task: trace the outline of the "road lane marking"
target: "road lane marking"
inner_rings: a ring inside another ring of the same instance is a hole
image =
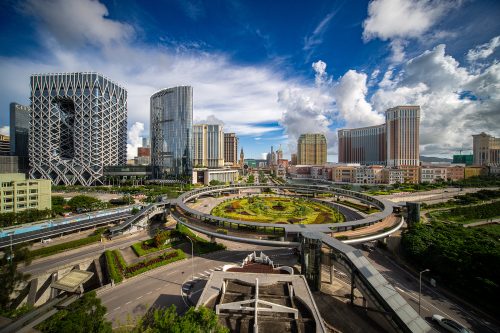
[[[115,311],[121,308],[121,306],[118,307],[113,310],[114,311]]]
[[[124,303],[127,305],[131,303],[131,301],[126,302],[128,303]]]
[[[148,295],[152,293],[151,291],[146,294],[147,295]]]
[[[138,298],[137,296],[137,300],[141,299],[143,296],[139,296]]]

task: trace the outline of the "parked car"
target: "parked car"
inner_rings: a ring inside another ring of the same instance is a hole
[[[469,330],[457,322],[439,315],[436,314],[432,316],[432,320],[445,329],[450,332],[457,333],[471,333],[473,332]]]
[[[363,243],[362,245],[362,249],[368,252],[371,252],[375,250],[375,248],[372,243]]]

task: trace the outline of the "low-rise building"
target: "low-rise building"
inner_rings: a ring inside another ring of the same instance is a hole
[[[356,173],[356,169],[360,166],[358,165],[350,165],[346,164],[348,165],[336,165],[332,167],[332,173],[331,180],[334,182],[350,183],[354,183],[356,179],[355,175]]]
[[[193,175],[192,180],[193,184],[200,184],[209,185],[211,181],[217,181],[223,183],[228,183],[233,184],[237,182],[239,177],[239,173],[238,169],[231,169],[229,168],[219,169],[197,168],[193,168]]]
[[[13,173],[9,174],[0,174],[0,213],[14,212],[15,213],[29,209],[36,209],[38,210],[51,209],[51,181],[44,179],[26,179],[25,175],[21,173]]]
[[[422,166],[420,172],[420,182],[423,183],[431,183],[448,180],[447,179],[447,168],[442,166]]]
[[[464,177],[465,179],[473,177],[488,175],[488,170],[486,167],[480,166],[466,166],[464,169]]]
[[[363,184],[382,184],[384,179],[383,180],[383,175],[382,171],[384,167],[380,165],[373,165],[369,166],[361,166],[355,169],[355,182]]]
[[[458,165],[452,165],[448,167],[446,167],[447,173],[447,179],[452,181],[456,181],[464,179],[464,174],[465,164],[460,164]]]
[[[311,178],[311,166],[309,165],[293,165],[291,166],[290,166],[288,171],[291,178]]]

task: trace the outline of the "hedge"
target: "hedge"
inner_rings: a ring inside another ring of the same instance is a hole
[[[217,229],[216,230],[217,233],[226,235],[228,234],[228,230],[226,229],[219,228]]]
[[[136,255],[140,257],[152,253],[168,248],[172,247],[172,243],[165,244],[159,247],[155,247],[152,243],[153,243],[153,240],[149,239],[151,240],[142,241],[142,242],[135,243],[131,246]],[[143,249],[143,244],[150,246],[148,249]],[[151,242],[151,245],[147,244]]]
[[[126,268],[125,277],[129,278],[153,269],[163,266],[176,261],[181,260],[185,258],[185,254],[182,250],[178,249],[171,252],[165,253],[160,256],[156,258],[141,262]]]
[[[30,252],[32,258],[44,257],[56,254],[67,250],[76,248],[80,247],[97,242],[101,241],[101,235],[105,229],[98,229],[94,234],[85,238],[75,240],[46,247],[34,250]]]
[[[105,253],[107,268],[110,279],[117,283],[121,282],[123,279],[123,277],[115,261],[114,255],[112,251],[106,250]]]
[[[183,225],[177,223],[177,231],[187,237],[188,235],[192,239],[194,247],[195,252],[199,254],[204,254],[220,250],[226,249],[225,245],[218,243],[213,243],[195,235],[192,231]]]
[[[118,283],[122,281],[124,277],[129,278],[153,269],[185,258],[185,253],[179,249],[161,255],[157,257],[140,262],[130,266],[127,266],[122,256],[118,250],[106,251],[105,253],[108,271],[111,279],[116,283]]]

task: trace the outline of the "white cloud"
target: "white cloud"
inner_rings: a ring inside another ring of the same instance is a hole
[[[213,115],[209,115],[209,116],[203,119],[197,118],[194,119],[193,123],[195,124],[220,125],[224,125],[224,122]]]
[[[314,70],[316,74],[315,75],[315,81],[316,85],[320,85],[324,83],[327,74],[326,73],[326,67],[327,67],[326,63],[321,60],[317,60],[319,61],[312,63],[312,67]]]
[[[368,17],[363,24],[364,29],[363,33],[363,37],[365,41],[376,38],[384,40],[399,38],[417,37],[428,31],[448,10],[456,6],[461,1],[440,1],[418,0],[373,0],[368,7]]]
[[[500,46],[500,36],[495,36],[497,37],[492,38],[489,42],[478,46],[473,49],[469,50],[466,57],[469,62],[473,62],[479,60],[488,58],[489,56],[493,54],[496,49],[496,48]]]
[[[319,45],[323,43],[323,36],[327,29],[330,22],[337,13],[339,9],[336,9],[327,14],[316,27],[312,33],[308,36],[304,38],[304,43],[303,50],[306,51],[306,62],[309,62],[315,48]]]
[[[128,135],[127,154],[127,159],[132,159],[137,156],[137,149],[138,147],[142,147],[142,137],[141,135],[144,130],[144,124],[140,122],[135,122],[128,131]]]
[[[402,62],[405,58],[405,53],[404,49],[407,44],[407,42],[403,40],[399,39],[394,39],[396,40],[391,41],[390,45],[392,52],[392,54],[390,59],[392,63],[398,63]]]
[[[1,126],[0,129],[0,134],[9,136],[10,134],[10,127],[8,126]]]
[[[367,126],[383,123],[384,119],[381,115],[374,111],[371,106],[366,100],[366,96],[368,91],[367,84],[367,75],[353,70],[349,70],[340,78],[339,83],[333,88],[333,94],[338,110],[338,119],[345,121],[345,126],[349,128]]]
[[[131,37],[134,33],[133,28],[129,25],[106,18],[109,14],[106,6],[97,1],[87,0],[28,0],[20,7],[23,11],[39,20],[45,31],[52,35],[62,44],[68,46],[75,46],[86,43],[94,45],[105,45],[115,42],[120,42]]]
[[[426,51],[420,55],[404,63],[399,74],[394,79],[392,71],[384,76],[385,84],[379,84],[380,89],[374,92],[370,100],[375,110],[382,112],[388,108],[396,105],[413,104],[421,106],[420,142],[421,146],[421,154],[442,155],[456,154],[458,147],[469,147],[473,144],[471,135],[484,131],[499,137],[500,109],[500,64],[496,62],[484,68],[480,74],[472,73],[462,66],[451,56],[446,54],[444,45],[438,45],[434,49]]]

